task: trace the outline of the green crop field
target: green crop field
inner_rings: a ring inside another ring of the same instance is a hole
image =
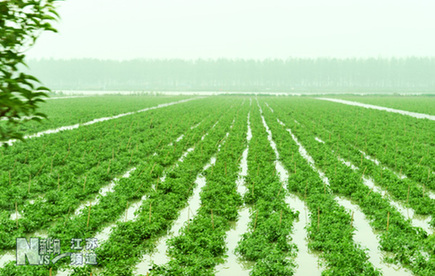
[[[25,141],[14,141],[0,147],[0,275],[303,275],[435,275],[435,121],[430,118],[421,119],[406,115],[306,97],[270,96],[137,96],[107,96],[53,99],[44,103],[41,111],[49,116],[41,122],[25,124],[21,130],[27,135]],[[435,115],[435,97],[374,97],[344,96],[334,98],[431,115]],[[30,265],[33,259],[17,254],[17,238],[33,238],[41,240],[55,239],[60,241],[60,253],[67,253],[62,259],[54,251],[41,252],[41,241],[37,247],[41,259]],[[99,245],[85,249],[85,240],[96,238]],[[83,249],[73,246],[72,240],[83,239]],[[28,265],[17,265],[18,257],[28,261]]]

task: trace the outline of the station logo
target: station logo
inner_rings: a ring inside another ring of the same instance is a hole
[[[97,265],[97,256],[94,251],[98,246],[98,240],[95,238],[79,239],[75,238],[71,239],[71,248],[72,252],[61,253],[60,239],[56,239],[48,238],[44,239],[36,238],[31,238],[28,240],[25,238],[17,238],[16,249],[16,265],[44,265],[55,264],[61,259],[66,258],[70,258],[70,265],[76,266],[89,265]]]

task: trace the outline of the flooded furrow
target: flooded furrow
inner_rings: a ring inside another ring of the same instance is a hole
[[[371,161],[377,165],[380,166],[382,166],[383,169],[388,170],[394,173],[398,178],[402,179],[406,179],[407,177],[406,175],[401,172],[397,172],[392,169],[381,164],[381,162],[375,158],[374,158],[363,151],[358,149],[358,150],[366,159]],[[419,186],[424,189],[425,189],[425,194],[427,194],[429,198],[434,199],[435,199],[435,192],[431,190],[430,191],[427,187],[423,187],[422,185]]]
[[[16,252],[13,250],[10,250],[3,252],[0,258],[0,268],[2,268],[8,263],[12,261],[16,261]]]
[[[134,167],[130,169],[119,178],[115,178],[107,185],[101,188],[98,193],[96,197],[93,199],[86,201],[79,206],[74,212],[74,216],[78,216],[82,210],[86,209],[90,205],[95,205],[99,203],[100,199],[100,198],[105,196],[110,192],[114,192],[114,188],[117,184],[121,177],[122,178],[129,178],[132,172],[136,171],[136,167]]]
[[[179,142],[180,141],[184,138],[184,134],[182,134],[182,135],[178,137],[175,141],[175,142]],[[169,146],[173,146],[174,142],[172,142],[167,145]]]
[[[386,197],[391,205],[406,219],[411,219],[411,224],[415,227],[420,227],[430,235],[434,234],[434,229],[431,227],[430,222],[432,217],[428,216],[416,215],[414,209],[404,206],[404,204],[393,199],[389,192],[376,185],[374,179],[364,176],[362,177],[364,185],[365,185],[371,189],[376,193],[380,194],[382,197]],[[349,167],[350,167],[354,170],[359,170],[359,168],[355,166],[350,162],[343,159],[342,157],[337,158],[344,164]]]
[[[311,168],[319,174],[319,176],[325,184],[329,187],[330,185],[329,180],[324,173],[320,170],[318,170],[313,159],[299,141],[296,136],[292,133],[291,129],[286,129],[289,133],[294,141],[298,146],[298,150],[301,155],[309,164]]]
[[[366,223],[367,219],[363,212],[360,210],[359,206],[354,204],[350,201],[344,198],[339,197],[335,197],[335,200],[341,205],[352,212],[353,216],[353,225],[356,230],[353,237],[356,242],[364,245],[370,252],[369,256],[369,260],[374,266],[382,271],[384,275],[413,275],[405,269],[392,265],[384,263],[383,260],[386,254],[382,252],[379,248],[379,238],[372,229],[369,224]]]
[[[117,226],[117,222],[135,221],[137,217],[139,211],[144,202],[149,198],[145,195],[139,200],[129,204],[124,214],[115,222],[110,223],[109,225],[104,228],[94,236],[98,241],[100,245],[108,240],[110,236],[113,229]],[[184,159],[188,154],[194,150],[194,146],[185,151],[182,155],[183,159],[180,158],[173,166],[179,166],[179,163],[184,161]],[[73,271],[68,268],[60,269],[56,275],[66,276],[71,274]],[[166,178],[166,169],[165,171],[160,179],[160,182],[164,182]],[[155,189],[155,185],[154,183],[150,189]],[[213,165],[216,160],[212,158]],[[209,134],[207,132],[203,137]],[[213,127],[218,123],[217,121]]]
[[[298,266],[296,270],[294,275],[321,275],[323,269],[324,269],[318,261],[320,257],[320,252],[314,252],[308,248],[308,241],[307,232],[305,227],[311,223],[310,217],[311,215],[304,201],[303,201],[296,195],[290,193],[285,199],[285,202],[299,212],[298,219],[294,222],[293,229],[292,238],[298,249],[298,254],[295,259]]]
[[[195,217],[201,205],[200,193],[202,189],[206,184],[206,179],[200,172],[195,180],[196,185],[193,191],[193,195],[188,199],[187,206],[181,210],[179,216],[172,226],[168,234],[160,238],[157,243],[155,250],[152,252],[143,256],[140,262],[136,265],[134,273],[137,274],[147,274],[154,264],[159,265],[165,265],[170,259],[167,255],[167,241],[174,236],[179,234],[180,229],[192,218]],[[216,163],[216,158],[214,155],[204,167],[202,171],[205,171]],[[217,152],[219,152],[221,148],[229,134],[229,132],[227,132],[224,138],[218,147]],[[208,133],[203,136],[204,138]]]
[[[97,196],[93,199],[81,204],[74,212],[74,216],[78,216],[82,210],[86,208],[91,205],[95,205],[99,203],[100,198],[106,195],[110,192],[114,192],[114,187],[120,179],[116,178],[105,186],[100,189]],[[116,221],[128,221],[133,220],[137,217],[137,212],[140,208],[142,202],[146,200],[146,196],[143,196],[141,201],[137,201],[132,203],[126,210],[125,214],[119,219]],[[99,242],[100,243],[105,242],[109,237],[112,229],[116,227],[116,223],[112,223],[106,227],[95,235]],[[0,258],[0,268],[10,261],[16,260],[15,251],[5,251]],[[33,233],[27,234],[28,238],[33,237],[47,238],[47,234],[44,232],[35,232]],[[10,219],[14,220],[18,219],[22,217],[22,212],[16,212],[11,215]],[[72,270],[68,269],[58,271],[57,275],[68,275],[72,273]],[[134,167],[126,172],[121,178],[128,178],[132,172],[137,169]],[[184,154],[183,152],[183,157],[186,157],[189,152],[193,151],[193,148],[189,148]],[[176,139],[177,143],[185,137],[182,135]],[[33,204],[35,200],[30,200],[29,203]],[[218,123],[217,121],[213,128]],[[181,162],[184,160],[178,160]]]
[[[121,215],[119,219],[115,222],[111,223],[102,230],[95,234],[93,238],[97,238],[98,245],[99,247],[108,240],[112,231],[112,229],[116,227],[117,223],[117,222],[121,222],[134,221],[137,217],[137,213],[140,208],[141,204],[142,201],[135,201],[127,208],[125,214]],[[71,275],[74,271],[73,269],[69,268],[60,268],[56,274],[58,276],[67,276]],[[82,254],[84,254],[87,252],[83,249]],[[146,198],[141,199],[146,201]],[[85,265],[80,265],[83,266]]]
[[[200,125],[202,125],[200,124],[204,121],[202,119],[202,121],[195,125],[190,128],[192,130],[196,128]]]
[[[145,196],[142,196],[141,200],[134,202],[128,207],[124,216],[124,221],[133,221],[135,220],[137,215],[136,213],[140,208],[144,202],[148,199],[148,195],[143,195]],[[116,226],[116,223],[112,223],[101,231],[101,232],[97,234],[97,237],[100,237],[104,241],[108,239],[110,235],[111,230]],[[180,157],[177,162],[173,165],[174,167],[179,166],[179,163],[183,162],[185,157],[187,157],[188,154],[194,150],[194,147],[190,147],[192,148],[187,149],[182,155],[183,158]],[[165,170],[162,176],[159,181],[162,183],[165,182],[166,178],[166,172],[169,170]],[[155,189],[157,185],[153,184],[152,185],[151,189]],[[118,221],[122,221],[122,218],[118,220]]]
[[[13,261],[15,262],[16,260],[16,250],[5,250],[1,252],[0,253],[0,268],[3,268],[8,262]],[[49,236],[48,235],[46,231],[36,231],[38,232],[29,233],[25,235],[25,238],[29,240],[31,238],[41,238],[45,239]]]
[[[206,136],[208,136],[208,132],[206,133],[201,137],[201,141],[205,139]],[[219,122],[218,120],[212,127],[211,129],[214,129],[215,127]]]
[[[362,212],[356,209],[350,209],[353,211],[359,216],[358,223],[354,223],[353,226],[358,234],[354,237],[354,241],[362,245],[363,247],[368,249],[367,254],[370,260],[375,260],[375,263],[371,262],[375,267],[380,269],[383,271],[391,271],[392,268],[382,261],[382,254],[378,254],[379,243],[379,239],[372,239],[369,234],[373,232],[369,222]],[[298,140],[296,136],[292,133],[291,129],[287,129],[295,143],[299,146],[299,151],[304,159],[308,162],[315,172],[317,172],[324,183],[328,185],[327,189],[329,190],[329,180],[321,170],[316,167],[312,158],[307,152],[303,146]],[[338,197],[334,197],[334,200],[339,204],[348,210],[353,205],[347,205],[348,202]],[[398,270],[394,270],[396,274],[400,271],[400,273],[408,274],[407,271],[402,268]],[[371,232],[366,232],[369,228]],[[376,247],[376,250],[371,250]]]
[[[206,183],[206,178],[200,173],[197,177],[195,181],[196,186],[193,191],[193,195],[188,199],[187,206],[181,210],[179,216],[170,229],[169,234],[163,237],[158,240],[156,248],[151,254],[147,254],[143,256],[141,261],[137,264],[134,273],[137,274],[142,274],[146,275],[154,264],[159,265],[163,265],[167,263],[170,259],[167,255],[167,241],[175,235],[178,235],[180,230],[185,224],[188,221],[196,215],[201,205],[200,193],[202,189]],[[215,164],[217,158],[212,157],[207,164],[203,167],[203,171],[207,170],[207,169]]]
[[[274,113],[274,111],[269,105],[266,101],[265,103],[268,108],[269,108],[272,113]]]
[[[285,198],[287,205],[299,212],[298,221],[293,224],[293,228],[292,239],[298,249],[298,253],[295,259],[295,262],[297,266],[295,273],[297,275],[321,275],[323,269],[319,266],[318,257],[311,252],[308,247],[308,234],[305,228],[309,222],[309,213],[304,202],[302,201],[295,195],[288,193]],[[280,159],[276,144],[273,139],[272,133],[267,124],[264,117],[260,106],[259,106],[263,124],[268,134],[268,140],[275,153],[276,159],[274,163],[277,172],[284,189],[287,190],[288,176],[288,172],[284,167]]]
[[[190,98],[192,99],[187,99],[169,103],[161,104],[156,106],[143,109],[137,111],[124,113],[109,117],[105,117],[92,120],[85,123],[80,124],[76,124],[68,126],[63,126],[55,129],[51,129],[43,131],[30,135],[26,135],[22,138],[26,139],[30,139],[39,137],[63,131],[76,129],[81,126],[85,126],[94,124],[100,122],[106,121],[119,118],[126,116],[135,114],[147,111],[161,108],[190,101],[201,98]],[[4,144],[11,146],[18,140],[12,139],[7,141],[0,143],[0,148]]]
[[[334,102],[348,105],[361,107],[369,109],[373,109],[390,112],[399,114],[409,116],[420,119],[424,119],[435,120],[435,116],[433,115],[426,114],[407,111],[390,108],[379,106],[369,104],[365,104],[357,102],[338,99],[326,98],[317,98],[315,99]]]
[[[228,249],[227,253],[228,257],[226,259],[224,264],[221,264],[216,267],[216,275],[224,276],[227,275],[236,275],[241,276],[245,275],[248,276],[251,269],[254,264],[253,262],[243,261],[234,253],[239,241],[241,240],[242,234],[248,232],[248,226],[250,219],[250,208],[246,207],[242,207],[238,213],[239,217],[238,221],[232,224],[230,229],[227,234],[226,240],[226,244]]]
[[[250,219],[250,208],[243,206],[238,213],[238,220],[231,225],[231,228],[228,232],[226,237],[227,253],[228,257],[226,259],[224,264],[221,264],[216,267],[216,275],[229,275],[230,273],[233,275],[249,275],[250,268],[252,267],[253,263],[240,260],[238,256],[235,254],[235,250],[239,241],[241,240],[242,235],[248,231],[248,226]],[[237,192],[243,197],[247,191],[245,184],[245,179],[248,173],[248,165],[247,160],[249,149],[249,143],[252,137],[249,118],[250,118],[249,112],[247,122],[248,126],[247,137],[248,147],[242,152],[242,158],[240,162],[240,170],[237,181],[236,179]]]

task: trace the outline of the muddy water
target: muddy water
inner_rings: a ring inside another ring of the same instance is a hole
[[[124,214],[117,220],[117,222],[134,221],[137,217],[137,213],[140,208],[142,201],[136,201],[132,203],[131,203]],[[109,239],[111,233],[113,228],[116,227],[116,223],[111,223],[102,230],[93,236],[96,238],[98,242],[98,246],[101,247],[101,245]],[[63,268],[58,271],[56,275],[59,276],[67,276],[72,274],[73,270],[69,268]],[[87,252],[83,251],[81,252],[85,253]]]
[[[319,265],[318,256],[309,251],[308,247],[307,232],[305,227],[309,222],[308,218],[309,216],[305,204],[296,196],[289,193],[285,198],[285,202],[292,208],[299,212],[299,220],[293,224],[293,228],[292,239],[298,249],[298,253],[294,262],[297,264],[297,268],[295,272],[296,275],[321,275],[322,269]],[[279,153],[277,149],[276,144],[273,140],[272,133],[267,124],[260,108],[262,121],[267,133],[269,142],[275,153],[276,158],[275,163],[275,167],[281,182],[285,190],[287,190],[288,176],[288,172],[284,167],[281,161],[279,161]]]
[[[339,204],[343,206],[347,209],[352,211],[354,219],[353,224],[356,230],[353,238],[357,242],[364,245],[368,250],[369,261],[373,264],[375,268],[379,268],[383,273],[385,275],[413,275],[405,269],[388,264],[384,263],[382,259],[386,256],[379,248],[379,237],[374,232],[368,223],[366,218],[358,206],[354,204],[350,201],[344,198],[336,197],[335,199]]]
[[[242,208],[239,212],[239,218],[236,224],[232,224],[231,230],[227,233],[226,242],[228,249],[227,253],[228,257],[225,261],[225,263],[217,266],[215,275],[219,275],[223,276],[228,275],[236,275],[240,276],[244,275],[248,276],[250,271],[254,264],[253,262],[249,262],[240,260],[238,256],[234,253],[238,243],[241,240],[242,234],[248,232],[248,226],[250,219],[250,208],[246,207],[242,207]]]
[[[188,199],[187,206],[183,209],[181,211],[177,219],[172,226],[170,231],[168,235],[162,237],[158,240],[156,248],[151,254],[144,255],[141,261],[136,265],[134,274],[145,274],[152,268],[153,264],[162,265],[166,264],[171,259],[166,255],[167,249],[167,241],[175,235],[178,235],[181,228],[192,218],[196,215],[201,205],[200,193],[202,189],[206,183],[206,178],[202,174],[198,174],[198,175],[195,181],[196,185],[193,191],[193,195]],[[203,167],[203,171],[205,171],[216,163],[216,157],[214,156],[210,158],[208,163]],[[221,144],[219,144],[217,151],[220,151],[221,146],[225,143],[225,138],[230,134],[227,132],[225,137]],[[216,122],[212,128],[216,126]],[[207,133],[202,138],[209,134]]]
[[[134,114],[156,109],[173,105],[190,101],[196,99],[201,99],[199,98],[193,98],[169,103],[162,104],[152,107],[147,108],[133,112],[129,112],[116,115],[115,116],[99,118],[82,124],[77,124],[69,126],[65,126],[54,129],[50,129],[30,135],[24,136],[24,139],[30,139],[39,137],[50,134],[56,133],[67,130],[71,130],[79,128],[81,126],[91,125],[96,123],[105,121],[115,119]],[[0,147],[6,143],[11,146],[18,140],[12,139],[5,142],[0,143]]]
[[[293,224],[293,229],[292,238],[298,249],[298,254],[295,261],[298,266],[296,270],[294,275],[299,275],[303,276],[308,275],[321,275],[323,268],[318,261],[320,253],[311,251],[308,247],[308,243],[307,232],[305,226],[309,225],[310,221],[310,213],[307,207],[303,201],[299,199],[299,197],[293,194],[291,194],[285,198],[285,202],[295,210],[299,211],[299,215],[297,220]]]
[[[4,267],[6,264],[7,263],[11,261],[16,261],[16,250],[8,250],[0,252],[0,268]],[[47,238],[48,236],[47,232],[45,231],[37,231],[39,232],[35,232],[26,234],[26,238],[29,240],[31,238],[39,237],[40,238]]]
[[[380,161],[375,158],[372,157],[364,152],[360,150],[359,151],[366,159],[371,161],[380,166]],[[401,179],[404,179],[408,177],[404,174],[400,172],[399,173],[385,166],[382,166],[382,168],[388,170],[392,172],[398,177]],[[431,191],[426,188],[425,190],[425,194],[427,194],[429,198],[434,199],[435,199],[435,192]],[[433,171],[432,173],[434,173]]]
[[[349,202],[339,198],[335,196],[334,200],[341,205],[347,209],[351,209],[358,217],[358,221],[354,220],[355,221],[353,225],[356,230],[358,234],[354,239],[355,241],[359,243],[364,247],[368,248],[369,250],[367,253],[369,257],[371,262],[374,260],[374,265],[376,268],[380,268],[386,271],[391,271],[392,268],[395,274],[385,274],[388,275],[396,275],[397,271],[401,271],[398,273],[405,273],[405,275],[411,275],[407,271],[401,268],[397,270],[382,263],[382,258],[378,248],[380,247],[378,238],[373,239],[373,235],[370,236],[370,233],[373,233],[369,222],[364,215],[356,206],[352,204],[348,204]],[[287,129],[290,134],[295,142],[299,147],[299,151],[304,158],[310,164],[312,159],[308,154],[304,147],[301,145],[297,139],[292,133],[290,129]],[[319,176],[324,175],[320,170],[316,168],[313,160],[312,166],[313,170],[317,172]],[[325,180],[321,177],[325,184],[330,182],[325,182]],[[342,161],[346,162],[345,160]]]
[[[379,106],[369,104],[365,104],[357,102],[338,99],[326,98],[318,98],[316,99],[340,103],[343,104],[361,107],[365,108],[372,109],[380,110],[389,112],[396,113],[409,116],[420,119],[424,119],[435,120],[435,116],[421,113],[412,112],[401,110],[390,108]]]
[[[426,216],[416,215],[414,210],[405,206],[404,204],[393,199],[389,193],[384,190],[380,187],[376,185],[373,179],[363,176],[363,183],[375,192],[378,193],[384,197],[387,197],[391,205],[396,208],[396,210],[400,212],[405,219],[411,219],[411,224],[415,227],[420,227],[430,235],[434,234],[434,229],[430,226],[431,216]],[[340,161],[346,165],[354,170],[359,170],[359,168],[355,166],[350,162],[343,159],[344,158],[339,158]]]
[[[98,194],[94,199],[86,201],[79,206],[74,212],[74,216],[76,216],[80,215],[81,211],[86,208],[90,205],[95,205],[99,203],[100,199],[100,197],[104,197],[105,196],[110,192],[114,192],[114,188],[117,183],[119,180],[118,178],[114,178],[109,184],[103,187],[99,190]],[[122,178],[129,178],[132,172],[136,170],[135,166],[134,168],[128,170],[125,174],[120,177]]]
[[[146,275],[152,267],[153,263],[158,265],[162,265],[168,262],[171,259],[166,255],[167,249],[167,241],[175,235],[178,235],[180,230],[186,223],[189,219],[194,217],[199,209],[201,204],[200,193],[202,189],[206,184],[206,180],[203,175],[199,174],[195,181],[196,185],[194,189],[193,194],[189,199],[186,207],[182,209],[177,219],[174,223],[170,230],[170,234],[160,238],[158,242],[155,250],[153,253],[145,255],[135,269],[135,274],[142,274]],[[215,163],[216,159],[212,157],[209,162],[204,166],[204,170],[206,170]]]
[[[311,168],[319,174],[319,176],[326,185],[328,186],[330,185],[329,180],[323,172],[315,167],[315,163],[311,156],[308,154],[306,150],[298,140],[296,136],[292,133],[291,129],[287,129],[295,143],[297,144],[299,148],[299,152],[304,159],[308,162]]]
[[[324,143],[322,144],[326,143],[318,137],[315,137],[315,140],[320,143]]]
[[[244,206],[238,212],[239,219],[232,226],[226,237],[226,244],[228,248],[227,252],[228,258],[226,258],[225,263],[217,266],[216,269],[216,275],[249,275],[249,271],[255,263],[240,260],[238,256],[235,254],[235,250],[239,241],[241,240],[242,234],[248,232],[248,224],[250,220],[250,214],[251,208]],[[245,180],[248,170],[247,156],[248,158],[249,144],[242,154],[242,158],[240,162],[240,170],[238,178],[236,181],[237,188],[237,192],[243,197],[247,190],[245,186]],[[249,112],[247,122],[248,126],[247,135],[247,139],[248,145],[252,138],[252,134],[249,120],[250,114]]]
[[[15,250],[10,250],[0,253],[3,255],[0,255],[0,268],[4,267],[5,265],[11,261],[16,261],[16,254]]]
[[[269,108],[272,113],[274,113],[274,110],[269,106],[267,102],[265,102],[266,106]]]

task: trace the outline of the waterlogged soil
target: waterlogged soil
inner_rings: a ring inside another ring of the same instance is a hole
[[[140,208],[142,201],[143,200],[139,200],[134,202],[130,203],[126,211],[117,221],[118,222],[135,220],[137,216],[137,212]],[[111,233],[113,228],[116,227],[116,223],[111,223],[109,224],[94,236],[98,241],[98,245],[100,246],[109,239]],[[73,274],[73,270],[69,268],[63,268],[58,271],[56,275],[59,276],[65,276]]]
[[[235,222],[231,222],[231,228],[227,234],[226,243],[228,248],[227,252],[228,256],[223,264],[216,266],[216,275],[227,275],[230,273],[240,275],[249,275],[249,271],[251,270],[255,263],[242,260],[240,257],[235,254],[235,250],[244,233],[248,232],[248,226],[250,219],[250,213],[252,210],[252,206],[244,206],[238,211],[239,219]],[[248,173],[248,165],[247,161],[249,149],[249,143],[252,138],[252,133],[250,125],[250,113],[248,113],[247,122],[248,128],[246,136],[248,145],[242,154],[242,158],[240,162],[240,170],[238,178],[236,181],[237,188],[237,192],[243,197],[248,190],[245,186],[245,179]]]
[[[175,235],[178,235],[181,228],[192,218],[196,215],[201,205],[200,193],[202,189],[206,184],[206,178],[200,173],[195,180],[196,186],[194,189],[193,194],[188,200],[187,206],[183,209],[181,211],[177,219],[174,223],[168,235],[160,238],[157,243],[156,249],[150,254],[144,255],[142,259],[135,269],[135,274],[147,274],[154,264],[159,265],[165,265],[170,259],[167,255],[167,241]],[[214,155],[202,170],[205,171],[216,163],[216,158]],[[189,152],[194,150],[192,147],[185,152],[184,158]],[[219,152],[224,141],[218,146],[217,152]],[[203,140],[208,134],[208,132],[202,136],[201,140]],[[219,123],[217,122],[211,127],[213,128]],[[178,161],[183,162],[183,157]],[[225,138],[229,135],[227,131]]]
[[[109,184],[101,188],[95,198],[91,200],[85,201],[75,210],[74,215],[77,216],[81,213],[82,210],[86,208],[90,205],[94,205],[98,204],[100,199],[98,198],[106,196],[109,192],[114,192],[114,188],[117,183],[119,180],[118,178],[114,178]],[[133,169],[128,170],[125,174],[120,177],[122,178],[129,178],[131,173],[137,169],[135,168],[131,168]]]
[[[250,207],[243,207],[239,212],[239,218],[237,222],[231,222],[231,229],[228,231],[226,239],[226,244],[228,248],[228,257],[225,263],[216,267],[216,275],[222,275],[220,276],[231,275],[238,275],[240,276],[245,275],[247,276],[255,263],[241,260],[234,252],[236,248],[238,243],[241,239],[242,235],[248,231],[248,226],[250,219]]]
[[[60,127],[55,129],[51,129],[43,131],[33,134],[24,136],[24,139],[30,139],[38,137],[45,135],[56,133],[67,130],[71,130],[79,128],[80,126],[84,126],[91,125],[96,123],[114,119],[135,114],[165,107],[170,106],[176,104],[187,102],[192,100],[195,98],[190,98],[192,99],[187,99],[168,103],[160,104],[156,106],[150,107],[136,111],[124,113],[109,117],[105,117],[92,120],[82,124],[78,124],[67,126]],[[7,143],[10,147],[18,140],[12,139],[0,144],[0,146]]]
[[[299,212],[298,220],[294,221],[293,228],[292,240],[296,245],[298,249],[298,253],[295,260],[297,267],[294,275],[299,275],[303,276],[308,275],[321,275],[322,271],[324,268],[319,264],[320,252],[310,250],[308,247],[308,241],[307,232],[305,228],[310,222],[310,213],[307,208],[304,202],[297,196],[291,193],[285,200],[287,204],[295,210]]]
[[[16,254],[15,250],[9,250],[1,253],[0,258],[0,268],[5,266],[5,265],[11,261],[16,261]]]
[[[395,207],[406,219],[410,219],[413,226],[416,227],[420,227],[430,235],[434,234],[434,229],[430,224],[431,216],[416,215],[414,210],[405,206],[404,204],[393,199],[390,194],[374,183],[373,179],[365,177],[363,177],[363,183],[368,187],[374,191],[372,192],[378,193],[384,197],[387,197],[391,205]],[[359,168],[355,166],[350,162],[340,157],[338,158],[341,162],[354,170],[359,170]]]
[[[13,261],[15,262],[16,260],[16,250],[8,250],[0,252],[0,268],[4,267],[8,262]],[[39,231],[35,232],[26,234],[26,239],[35,238],[37,237],[42,238],[46,238],[49,236],[48,235],[47,231]]]
[[[380,161],[372,157],[364,152],[360,150],[359,151],[366,159],[371,161],[375,163],[376,165],[381,166],[381,165]],[[398,177],[401,179],[404,179],[408,177],[400,172],[397,172],[390,168],[383,166],[381,167],[385,170],[388,170],[392,172]],[[435,192],[430,190],[426,190],[428,189],[426,187],[425,192],[429,198],[434,199],[435,199]],[[434,174],[435,174],[435,172],[431,172]]]
[[[431,216],[415,215],[415,211],[411,208],[406,207],[403,203],[394,200],[386,191],[375,185],[374,181],[371,179],[363,176],[363,183],[375,192],[380,194],[384,197],[387,197],[391,205],[395,207],[397,211],[398,211],[407,219],[411,219],[411,224],[415,227],[420,227],[430,235],[434,233],[434,229],[430,226]]]
[[[203,175],[199,174],[195,181],[196,185],[194,189],[193,194],[189,199],[186,207],[182,209],[177,219],[174,223],[170,230],[169,235],[162,237],[158,240],[157,245],[155,251],[150,254],[145,255],[141,261],[136,267],[135,274],[142,274],[146,275],[149,271],[152,268],[153,264],[162,265],[168,262],[171,259],[166,255],[167,249],[167,241],[174,235],[178,235],[181,228],[192,218],[196,215],[201,204],[200,193],[202,189],[206,183],[206,179]],[[212,157],[209,162],[209,163],[204,166],[203,170],[206,170],[216,162],[216,158]]]
[[[382,271],[384,275],[412,275],[410,272],[403,268],[391,265],[383,262],[383,258],[387,255],[379,249],[379,239],[378,235],[374,232],[365,216],[358,206],[354,204],[349,200],[340,197],[336,197],[335,200],[341,205],[352,212],[353,216],[353,226],[356,230],[354,236],[354,241],[360,244],[364,247],[368,249],[367,253],[370,261],[374,266]]]
[[[352,212],[354,216],[353,226],[355,227],[356,231],[354,238],[354,241],[360,244],[364,247],[368,249],[367,253],[374,266],[386,272],[386,275],[409,275],[411,274],[402,268],[396,269],[386,264],[382,261],[384,256],[379,249],[379,239],[374,233],[369,222],[358,206],[353,204],[348,200],[339,197],[335,197],[335,200],[341,205]],[[310,165],[319,175],[325,183],[329,186],[329,182],[323,172],[315,167],[314,161],[303,146],[299,142],[289,128],[288,131],[297,145],[299,146],[299,152]]]
[[[295,262],[297,264],[296,275],[321,275],[323,269],[319,266],[318,255],[312,253],[308,248],[307,232],[305,228],[309,223],[307,208],[303,201],[293,194],[289,194],[285,199],[285,202],[292,208],[299,212],[299,220],[294,223],[293,228],[294,226],[292,237],[293,242],[297,245],[298,251]],[[268,138],[270,145],[273,149],[276,157],[275,164],[276,171],[277,171],[281,182],[285,189],[287,189],[288,177],[288,172],[281,163],[278,150],[275,143],[272,138],[272,134],[265,120],[263,115],[261,115],[264,127],[265,127],[268,134]],[[282,122],[278,121],[282,124]]]
[[[368,104],[365,104],[357,102],[344,100],[328,98],[318,98],[316,99],[334,102],[348,105],[361,107],[365,108],[372,109],[380,110],[409,116],[420,119],[424,119],[435,120],[435,116],[433,115],[426,114],[407,111],[396,109],[380,106]]]

